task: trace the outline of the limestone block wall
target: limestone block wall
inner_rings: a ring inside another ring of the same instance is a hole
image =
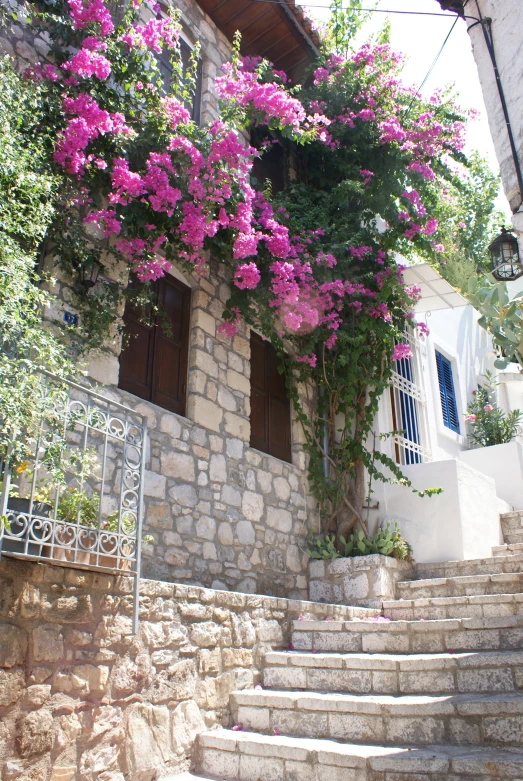
[[[229,722],[229,694],[234,690],[255,686],[261,678],[264,651],[289,645],[291,619],[303,618],[351,620],[358,609],[211,590],[143,580],[140,599],[140,624],[137,636],[131,634],[132,578],[116,577],[17,560],[4,556],[0,563],[0,778],[4,781],[147,781],[187,769],[195,736],[204,729]]]
[[[91,355],[87,373],[103,394],[130,406],[148,417],[149,431],[145,493],[144,532],[154,540],[143,549],[143,575],[168,581],[193,583],[208,587],[307,599],[307,560],[304,537],[316,521],[313,499],[308,494],[303,432],[293,420],[291,464],[250,448],[250,346],[248,329],[243,325],[232,340],[217,331],[229,293],[227,268],[212,262],[209,277],[199,280],[173,268],[173,273],[192,288],[190,338],[186,417],[181,417],[118,389],[120,339],[115,330],[109,352]],[[230,57],[230,44],[194,0],[173,0],[173,4],[181,10],[185,33],[201,43],[203,64],[202,122],[218,117],[218,107],[213,85],[222,63]],[[16,57],[21,70],[47,54],[47,41],[23,23],[22,7],[17,5],[20,23],[0,32],[0,47]],[[71,284],[54,271],[57,303],[50,317],[63,320],[65,310],[75,313]],[[115,456],[109,452],[108,479],[102,505],[107,514],[115,509],[119,471]],[[103,273],[126,281],[121,268],[107,266]]]
[[[91,373],[96,379],[112,375],[116,381],[103,391],[147,416],[149,423],[150,450],[148,454],[145,493],[144,533],[152,536],[154,541],[143,548],[143,571],[145,576],[170,581],[195,583],[209,587],[307,599],[307,562],[305,538],[310,527],[316,523],[314,503],[308,491],[302,429],[294,420],[292,426],[292,464],[250,448],[250,346],[248,328],[242,324],[232,340],[218,332],[222,312],[229,293],[224,267],[214,266],[207,279],[185,281],[199,286],[192,293],[187,409],[186,418],[157,407],[117,388],[118,360],[116,356],[91,365]]]
[[[329,561],[315,560],[309,561],[309,596],[311,600],[320,602],[362,606],[381,609],[384,601],[394,600],[396,595],[396,582],[408,580],[412,576],[414,568],[412,563],[377,554],[373,555],[342,558]]]

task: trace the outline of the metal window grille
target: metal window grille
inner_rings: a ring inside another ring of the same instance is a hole
[[[31,453],[26,465],[12,464],[9,449],[2,465],[2,488],[0,496],[0,515],[4,516],[4,522],[0,522],[0,554],[67,566],[135,576],[133,626],[136,632],[138,620],[138,599],[140,575],[144,472],[147,431],[147,419],[131,409],[78,384],[43,371],[42,392],[47,411],[41,420],[38,433],[30,443]]]
[[[391,404],[394,432],[393,439],[396,463],[404,465],[426,462],[432,460],[429,443],[426,399],[422,383],[421,353],[419,340],[410,331],[406,333],[404,341],[409,344],[412,354],[412,358],[404,358],[394,362],[391,389]]]

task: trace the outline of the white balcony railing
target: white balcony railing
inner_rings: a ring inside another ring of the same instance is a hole
[[[46,403],[46,412],[42,417],[38,433],[29,442],[30,455],[24,463],[15,463],[9,450],[2,464],[2,489],[0,495],[0,554],[25,559],[44,561],[57,565],[132,575],[135,581],[134,627],[137,627],[141,550],[144,470],[147,429],[147,419],[131,409],[76,383],[43,372],[42,390]]]

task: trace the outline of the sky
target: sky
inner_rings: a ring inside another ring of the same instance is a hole
[[[421,94],[429,95],[436,89],[454,83],[459,97],[459,104],[465,108],[475,108],[479,113],[479,117],[468,125],[467,150],[477,149],[489,162],[493,170],[500,172],[490,132],[480,84],[469,37],[467,33],[465,20],[459,18]],[[391,45],[407,57],[403,74],[405,82],[418,86],[423,81],[454,22],[456,15],[448,12],[441,16],[404,15],[373,13],[360,34],[363,41],[372,33],[380,30],[388,17],[391,23]],[[370,0],[365,5],[371,8],[444,14],[437,0]],[[310,16],[325,22],[329,15],[330,0],[311,0],[310,4],[298,0]],[[511,212],[504,195],[501,190],[496,205],[510,216]]]

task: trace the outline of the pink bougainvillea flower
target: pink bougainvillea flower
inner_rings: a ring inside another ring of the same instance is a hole
[[[109,10],[102,0],[95,0],[85,3],[80,0],[68,0],[71,18],[75,29],[79,30],[85,28],[89,23],[94,22],[98,23],[100,27],[100,32],[102,36],[106,36],[113,32],[114,28],[114,24]]]
[[[392,356],[392,361],[399,361],[405,359],[410,359],[412,356],[412,352],[410,346],[407,344],[401,343],[395,345]]]
[[[261,275],[259,270],[255,263],[251,263],[245,264],[241,264],[235,269],[234,278],[234,284],[240,289],[252,289],[256,288],[260,281]]]
[[[73,74],[82,78],[88,78],[94,75],[100,80],[106,80],[111,72],[111,63],[105,56],[97,53],[89,49],[82,48],[68,61],[63,63],[61,67],[65,70],[69,70]]]

